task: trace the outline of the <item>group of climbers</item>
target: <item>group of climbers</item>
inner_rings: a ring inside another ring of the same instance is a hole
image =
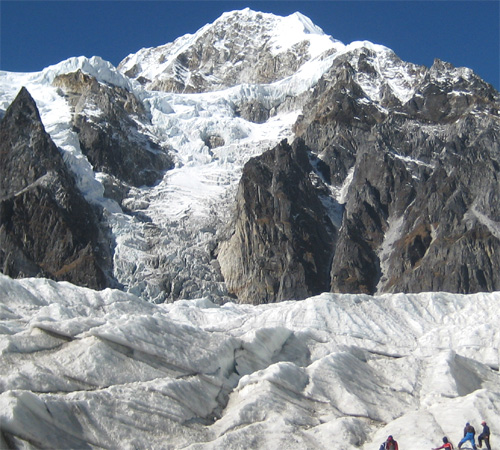
[[[473,450],[477,450],[477,447],[475,443],[475,429],[470,423],[466,423],[464,430],[463,436],[458,445],[458,449],[461,449],[462,445],[467,442],[471,443]],[[491,450],[490,443],[490,430],[485,420],[481,424],[483,427],[482,433],[478,437],[478,447],[482,448],[483,440],[487,450]],[[447,437],[443,437],[443,445],[433,450],[444,449],[449,450],[453,450],[453,445],[449,441]]]
[[[463,444],[468,441],[471,443],[473,449],[477,450],[475,442],[475,429],[470,423],[466,423],[464,430],[464,436],[460,441],[458,445],[459,450]],[[490,430],[486,422],[484,421],[480,424],[484,427],[482,433],[478,437],[478,445],[481,449],[483,440],[487,449],[487,450],[491,450],[490,443]]]
[[[468,441],[472,444],[472,449],[477,450],[475,442],[475,429],[470,423],[466,423],[464,430],[464,434],[458,445],[459,450],[463,444]],[[490,430],[486,422],[484,420],[481,424],[483,427],[482,433],[478,437],[478,447],[482,448],[483,440],[487,450],[491,450],[490,441]],[[399,450],[398,444],[392,435],[381,445],[379,450]],[[438,450],[442,449],[447,450],[454,450],[454,447],[447,437],[443,437],[443,445],[432,450]]]

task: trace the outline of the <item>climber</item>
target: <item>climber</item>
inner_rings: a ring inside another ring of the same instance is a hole
[[[434,450],[438,450],[441,449],[452,450],[454,449],[453,445],[449,442],[447,437],[443,437],[443,445],[437,448],[432,449]]]
[[[475,430],[473,426],[468,423],[466,423],[466,425],[464,429],[464,436],[461,440],[458,445],[458,449],[460,449],[462,444],[466,442],[466,441],[470,441],[472,444],[473,450],[477,450],[477,449],[474,438],[475,434]]]
[[[489,439],[490,441],[490,430],[486,422],[484,421],[480,424],[483,426],[483,430],[481,434],[478,437],[478,447],[481,448],[482,446],[482,441],[484,440],[485,445],[488,450],[491,450],[490,444]]]
[[[382,444],[379,450],[398,450],[398,444],[396,440],[394,440],[392,435],[390,435],[387,440],[387,441]]]

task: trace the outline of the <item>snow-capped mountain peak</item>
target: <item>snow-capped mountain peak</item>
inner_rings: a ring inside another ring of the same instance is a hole
[[[179,92],[195,92],[219,90],[242,83],[267,83],[279,80],[291,75],[307,61],[341,44],[325,34],[306,17],[298,12],[286,17],[279,17],[272,14],[257,12],[247,9],[225,13],[213,23],[204,26],[194,34],[184,35],[173,42],[156,48],[142,49],[137,53],[129,56],[120,63],[119,70],[142,83],[149,89]]]
[[[317,57],[324,52],[333,48],[337,44],[341,44],[325,34],[322,29],[313,24],[309,18],[298,12],[280,19],[276,25],[275,34],[270,40],[271,44],[270,51],[275,55],[288,51],[301,42],[308,42],[308,51],[311,58]]]
[[[33,74],[0,73],[0,306],[0,448],[63,448],[318,449],[372,450],[391,434],[408,450],[434,447],[445,433],[457,444],[465,421],[492,423],[493,439],[500,439],[496,425],[500,417],[498,308],[500,280],[499,93],[468,70],[437,61],[430,69],[401,61],[389,48],[364,41],[344,45],[328,36],[301,13],[280,17],[247,9],[226,13],[214,22],[161,47],[144,49],[126,58],[118,69],[100,58],[72,58]]]
[[[308,17],[299,12],[296,12],[291,15],[287,17],[293,18],[298,21],[302,24],[304,28],[304,32],[308,34],[318,34],[322,35],[325,34],[323,30],[312,22]]]

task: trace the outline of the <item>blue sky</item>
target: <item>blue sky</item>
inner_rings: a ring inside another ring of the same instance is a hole
[[[283,15],[299,11],[307,16],[328,34],[345,43],[357,40],[368,40],[392,48],[403,60],[430,66],[436,57],[456,65],[469,67],[499,90],[500,86],[500,2],[496,0],[487,1],[451,0],[417,1],[394,0],[308,1],[205,1],[127,0],[50,1],[0,0],[0,69],[12,71],[37,71],[73,56],[100,56],[116,65],[129,54],[137,51],[141,48],[162,45],[186,33],[193,33],[207,23],[212,22],[224,12],[249,7],[255,10]]]

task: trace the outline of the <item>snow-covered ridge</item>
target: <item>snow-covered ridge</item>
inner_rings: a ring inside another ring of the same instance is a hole
[[[3,439],[59,448],[92,447],[192,448],[270,448],[279,445],[290,449],[327,447],[351,450],[376,448],[390,433],[408,450],[430,448],[446,434],[455,444],[462,435],[463,424],[470,420],[478,430],[481,419],[492,425],[493,439],[500,438],[496,425],[500,416],[499,361],[500,334],[498,330],[500,294],[455,295],[439,293],[377,296],[324,294],[304,301],[255,306],[228,303],[220,307],[205,299],[155,305],[126,293],[109,289],[99,292],[41,279],[12,280],[0,274],[0,392],[0,421]]]
[[[80,70],[85,73],[94,77],[101,82],[121,87],[130,91],[133,89],[133,83],[130,79],[118,72],[114,66],[109,62],[104,60],[98,56],[94,56],[91,58],[81,56],[79,57],[73,57],[54,65],[48,67],[40,72],[38,75],[34,74],[32,80],[36,80],[43,84],[51,84],[56,76],[73,72]]]
[[[219,53],[211,56],[210,67],[200,68],[198,75],[213,82],[217,90],[228,86],[221,85],[217,73],[234,68],[239,64],[258,58],[261,51],[276,57],[289,51],[298,43],[307,43],[307,60],[316,58],[325,52],[343,45],[338,41],[333,39],[316,26],[306,17],[299,13],[295,13],[287,17],[281,17],[266,13],[257,12],[247,9],[225,13],[212,24],[208,24],[193,34],[187,34],[170,43],[154,48],[145,48],[134,54],[127,56],[118,66],[120,71],[138,79],[147,80],[146,86],[156,85],[155,80],[160,80],[166,76],[172,76],[185,84],[194,73],[190,63],[182,61],[184,54],[195,46],[212,47]],[[168,74],[172,67],[175,67],[174,74]],[[247,67],[242,71],[249,71]],[[230,56],[235,59],[231,62]]]

